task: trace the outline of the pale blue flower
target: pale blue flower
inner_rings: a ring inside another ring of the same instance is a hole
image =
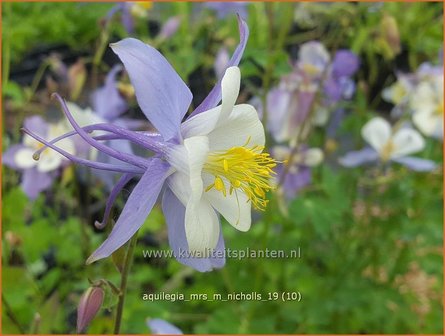
[[[169,242],[179,261],[200,271],[207,271],[225,264],[222,252],[224,245],[217,210],[232,226],[241,231],[247,231],[251,223],[251,205],[260,208],[266,207],[265,192],[271,188],[269,184],[271,169],[276,163],[263,151],[265,139],[263,127],[254,108],[248,104],[235,105],[240,86],[240,73],[237,67],[247,42],[248,30],[246,23],[239,19],[241,41],[231,58],[224,76],[186,121],[182,122],[192,100],[192,93],[165,58],[155,49],[138,40],[129,38],[112,45],[112,49],[122,60],[134,87],[137,100],[141,109],[159,133],[136,132],[106,123],[82,127],[78,126],[62,98],[56,95],[75,131],[48,142],[27,130],[33,137],[76,162],[98,169],[124,173],[110,194],[106,209],[107,216],[118,193],[133,176],[143,175],[134,189],[108,238],[88,259],[88,263],[107,257],[128,241],[142,225],[162,191],[162,205],[168,226]],[[118,164],[94,162],[75,157],[57,147],[56,141],[77,133],[94,148],[122,162]],[[153,157],[142,157],[118,151],[105,145],[100,140],[125,139],[153,152]],[[108,134],[92,137],[87,133],[96,130],[104,131]],[[195,254],[181,256],[181,249]]]

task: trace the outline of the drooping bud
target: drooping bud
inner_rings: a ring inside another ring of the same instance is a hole
[[[168,39],[174,35],[177,31],[180,25],[181,21],[181,17],[179,16],[176,16],[169,18],[162,26],[161,30],[158,36],[159,38],[164,40]]]
[[[400,34],[397,22],[395,18],[391,15],[385,14],[380,22],[380,26],[381,34],[386,44],[389,48],[388,53],[388,58],[391,59],[396,55],[400,53],[401,49]]]
[[[94,286],[89,288],[82,296],[79,303],[77,311],[77,332],[82,332],[89,324],[96,315],[102,305],[104,298],[104,290],[100,287]]]
[[[76,100],[79,96],[86,80],[87,75],[87,71],[83,60],[79,59],[76,63],[69,67],[68,72],[68,83],[70,95],[71,100]]]

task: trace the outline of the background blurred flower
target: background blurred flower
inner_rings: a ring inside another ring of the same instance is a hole
[[[291,148],[284,146],[275,146],[272,151],[274,158],[278,161],[285,162],[278,165],[275,169],[277,174],[275,178],[278,183],[281,183],[279,191],[283,192],[286,198],[289,200],[294,199],[300,190],[310,184],[312,179],[311,174],[311,168],[320,164],[323,160],[324,154],[319,148],[307,148],[306,146],[302,146],[294,154]]]
[[[436,67],[436,69],[432,68],[428,71],[429,76],[424,73],[423,79],[415,88],[410,98],[410,106],[413,111],[413,121],[416,127],[425,135],[441,139],[443,139],[444,129],[444,103],[443,68]]]
[[[319,79],[323,73],[326,69],[330,61],[330,56],[328,52],[323,44],[317,41],[311,41],[305,43],[300,46],[298,57],[297,66],[302,72],[304,74],[311,78]]]
[[[355,84],[351,77],[355,74],[359,67],[359,58],[349,50],[343,49],[338,51],[337,51],[332,62],[330,71],[327,78],[324,82],[324,91],[328,99],[328,103],[337,103],[341,98],[350,99],[355,91]]]
[[[417,171],[429,171],[435,169],[437,165],[433,161],[409,156],[406,155],[415,153],[424,149],[425,145],[424,140],[420,134],[414,129],[404,127],[396,130],[393,130],[388,122],[380,117],[375,117],[366,123],[362,129],[362,135],[365,141],[371,146],[358,151],[349,152],[343,157],[339,159],[340,164],[346,167],[355,167],[363,164],[380,160],[383,163],[390,161],[396,162],[406,166],[408,168]]]
[[[3,163],[13,169],[19,170],[23,173],[21,186],[27,196],[31,199],[35,199],[41,191],[48,189],[52,184],[57,170],[69,161],[64,157],[58,153],[50,150],[43,150],[38,161],[34,160],[33,156],[36,151],[42,148],[42,144],[25,134],[21,144],[13,145],[3,155]],[[44,139],[52,139],[69,131],[64,122],[54,123],[48,123],[39,116],[33,116],[24,120],[24,127],[30,130]],[[69,139],[65,139],[60,142],[60,148],[70,153],[74,153],[74,143]]]

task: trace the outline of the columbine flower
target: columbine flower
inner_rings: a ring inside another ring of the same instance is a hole
[[[410,98],[410,106],[413,111],[413,121],[415,125],[424,135],[433,137],[443,139],[444,129],[444,103],[443,68],[439,67],[427,69],[424,67],[419,70],[420,75],[423,77],[420,83],[416,86]]]
[[[279,85],[271,90],[267,96],[267,109],[270,114],[268,124],[270,132],[277,142],[281,142],[290,140],[300,133],[301,126],[308,116],[310,111],[314,110],[310,120],[314,125],[323,126],[327,123],[334,103],[338,103],[340,99],[350,99],[355,91],[355,85],[351,77],[358,69],[359,61],[356,55],[347,50],[338,50],[331,64],[331,57],[321,42],[311,41],[302,45],[299,52],[299,57],[291,73],[281,79]],[[317,99],[317,93],[323,90],[323,99]]]
[[[371,146],[358,151],[349,152],[339,160],[340,164],[347,167],[353,167],[372,162],[378,161],[385,163],[391,161],[399,163],[415,171],[429,171],[436,168],[436,164],[432,161],[414,157],[406,156],[420,151],[425,147],[424,139],[416,130],[409,128],[392,129],[390,124],[381,117],[375,117],[365,124],[362,130],[362,136],[367,143]]]
[[[347,99],[351,98],[355,90],[355,83],[351,78],[358,69],[360,63],[358,58],[355,54],[348,50],[342,49],[344,50],[338,50],[335,55],[329,71],[328,76],[324,83],[324,91],[330,103],[338,102],[341,98]]]
[[[328,65],[330,57],[323,45],[315,40],[302,45],[299,52],[299,57],[292,71],[289,75],[283,77],[278,86],[269,91],[267,98],[267,109],[270,113],[268,120],[268,127],[271,134],[277,142],[281,142],[289,140],[295,137],[299,132],[299,128],[310,112],[311,107],[322,76]]]
[[[181,335],[183,334],[181,330],[175,326],[161,319],[147,319],[147,324],[153,334],[162,335]]]
[[[322,161],[324,156],[322,151],[318,148],[310,148],[302,147],[293,154],[291,148],[284,146],[277,146],[273,148],[273,155],[275,159],[285,163],[277,165],[275,170],[277,174],[275,179],[279,182],[282,181],[280,191],[281,193],[282,191],[287,199],[293,199],[300,190],[311,183],[311,168],[319,165]],[[290,160],[290,155],[292,155],[292,160]]]
[[[311,41],[305,43],[300,47],[299,56],[297,64],[298,67],[306,76],[314,78],[320,78],[327,67],[330,61],[330,56],[323,44],[317,41]]]
[[[121,59],[128,73],[141,109],[160,134],[133,132],[117,126],[108,124],[93,125],[82,128],[77,125],[62,98],[57,96],[68,119],[81,137],[98,150],[121,161],[122,164],[99,163],[76,158],[60,151],[55,144],[60,139],[55,139],[50,143],[33,135],[37,139],[52,148],[61,152],[72,160],[94,168],[124,173],[112,191],[106,207],[106,218],[118,192],[134,175],[143,175],[132,192],[118,220],[106,241],[88,258],[88,263],[107,257],[129,240],[145,221],[161,191],[164,190],[162,204],[168,226],[169,242],[178,260],[201,271],[223,266],[224,260],[219,253],[215,256],[210,251],[224,249],[217,211],[236,229],[247,232],[252,221],[250,216],[251,206],[262,209],[267,205],[265,194],[272,187],[269,182],[275,163],[264,150],[264,130],[255,109],[247,104],[235,105],[240,85],[240,73],[237,66],[247,42],[248,28],[244,21],[239,19],[241,41],[230,61],[224,77],[185,122],[181,122],[189,107],[192,97],[191,92],[169,63],[158,51],[136,39],[126,39],[112,45],[112,49]],[[122,139],[131,141],[156,153],[153,157],[140,157],[114,150],[98,140]],[[87,132],[102,130],[110,133],[104,136],[92,137]],[[182,255],[181,250],[199,254],[200,258]]]
[[[32,160],[34,152],[42,148],[42,144],[31,137],[25,135],[22,140],[22,144],[13,145],[3,155],[3,163],[9,167],[23,172],[21,187],[27,196],[31,199],[35,199],[39,193],[47,189],[51,186],[57,171],[63,164],[67,163],[66,159],[58,153],[50,150],[45,150],[41,152],[39,161]],[[70,130],[65,127],[65,123],[48,123],[39,116],[35,116],[25,119],[24,126],[43,139],[52,139]],[[64,150],[70,153],[74,153],[74,143],[69,139],[65,139],[58,144]]]
[[[408,100],[409,96],[413,89],[415,85],[415,81],[412,75],[409,75],[401,73],[397,73],[397,81],[393,84],[382,91],[382,98],[386,101],[392,103],[396,105],[406,104]]]

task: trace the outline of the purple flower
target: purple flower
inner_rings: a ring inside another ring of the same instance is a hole
[[[298,133],[302,124],[309,114],[315,97],[315,93],[310,91],[294,89],[290,90],[282,85],[280,87],[272,89],[267,96],[267,108],[269,112],[268,124],[269,130],[272,135],[277,142],[289,141]]]
[[[147,324],[153,334],[158,335],[181,335],[183,334],[181,330],[175,326],[161,319],[147,319]]]
[[[332,64],[332,75],[337,78],[344,77],[350,77],[354,75],[358,69],[360,64],[359,58],[351,51],[344,49],[342,49],[337,51],[334,57]]]
[[[348,50],[338,50],[336,53],[328,76],[324,83],[324,91],[329,103],[335,103],[342,99],[350,99],[355,91],[355,83],[351,78],[359,68],[360,63],[358,58],[355,54]]]
[[[323,75],[328,68],[330,59],[330,55],[322,44],[316,41],[311,41],[301,45],[299,53],[299,57],[291,73],[283,77],[277,87],[271,89],[267,96],[268,126],[269,131],[277,142],[282,142],[291,140],[298,134],[303,123],[305,121],[314,105],[316,93],[319,88]]]
[[[362,129],[362,137],[370,146],[361,150],[349,152],[339,160],[340,164],[346,167],[354,167],[368,163],[379,161],[385,163],[390,161],[399,163],[414,171],[429,171],[433,170],[438,166],[433,161],[409,156],[407,155],[421,151],[426,146],[423,138],[416,130],[409,128],[401,128],[397,130],[392,130],[391,125],[384,119],[380,117],[375,117],[366,123]]]
[[[128,106],[126,102],[122,97],[119,92],[117,86],[116,79],[117,73],[123,68],[119,65],[115,65],[111,70],[106,77],[104,86],[98,89],[93,93],[92,97],[93,109],[99,117],[107,121],[113,122],[127,110]]]
[[[48,189],[52,184],[57,174],[58,169],[68,162],[64,157],[57,153],[52,151],[46,150],[41,153],[39,161],[34,161],[33,156],[34,152],[42,148],[41,143],[26,135],[22,139],[22,144],[12,145],[3,155],[3,164],[11,168],[23,172],[21,186],[26,195],[31,199],[36,199],[40,192]],[[49,124],[39,116],[35,116],[25,119],[24,126],[43,139],[51,139],[68,131],[64,123]],[[74,144],[70,139],[66,139],[60,142],[60,147],[69,153],[74,153]]]
[[[181,123],[191,103],[192,93],[164,57],[155,49],[138,40],[129,38],[112,45],[112,49],[122,60],[132,82],[139,105],[144,113],[160,133],[134,132],[112,124],[100,124],[83,127],[77,125],[62,98],[56,94],[68,119],[76,131],[48,142],[32,133],[33,137],[76,162],[98,169],[123,173],[111,193],[106,208],[106,217],[120,189],[135,175],[143,175],[132,192],[119,218],[105,242],[87,259],[88,263],[107,257],[128,241],[144,222],[162,191],[162,205],[168,226],[169,242],[178,260],[200,271],[208,271],[215,267],[222,267],[225,262],[222,251],[224,245],[217,210],[232,226],[241,231],[248,231],[251,223],[251,205],[260,209],[266,206],[265,192],[271,189],[270,179],[275,162],[263,151],[265,139],[263,127],[254,108],[248,104],[235,105],[240,85],[240,73],[237,67],[247,42],[248,30],[246,23],[239,18],[241,41],[230,61],[224,76],[185,122]],[[76,133],[101,152],[122,162],[118,164],[94,162],[72,156],[56,147],[55,142]],[[122,139],[128,140],[154,153],[153,157],[142,157],[118,151],[105,145],[100,140]],[[87,133],[96,130],[104,131],[108,134],[94,137]]]
[[[300,190],[311,183],[311,168],[320,164],[324,156],[322,151],[318,148],[307,148],[303,145],[296,153],[292,153],[291,148],[284,146],[277,146],[273,148],[273,155],[276,160],[287,163],[280,164],[275,168],[277,180],[282,182],[280,190],[288,200],[292,199],[297,195]],[[290,161],[290,155],[292,154],[292,158]]]
[[[93,93],[92,98],[92,104],[94,113],[101,121],[92,119],[89,123],[84,123],[82,126],[89,124],[103,122],[108,122],[121,127],[129,129],[136,129],[142,127],[145,122],[121,117],[122,114],[128,109],[128,105],[126,101],[119,92],[117,85],[116,76],[122,69],[122,65],[116,65],[111,70],[106,77],[104,85]],[[130,154],[133,152],[130,141],[120,140],[110,140],[105,143],[115,150]],[[115,182],[115,173],[106,171],[94,171],[94,174],[99,177],[110,190],[111,190]],[[119,164],[118,160],[99,151],[97,161],[106,163]],[[69,105],[68,107],[72,113],[74,109]]]
[[[205,3],[206,7],[213,10],[217,13],[217,17],[220,19],[224,19],[229,15],[238,14],[241,18],[246,19],[248,14],[247,9],[248,2],[236,1],[238,2],[215,2],[213,1]]]

